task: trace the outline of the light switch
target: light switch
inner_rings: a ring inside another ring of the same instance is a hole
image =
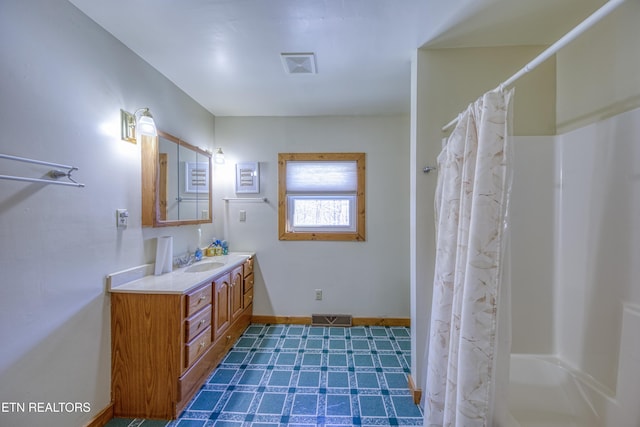
[[[239,213],[239,221],[241,222],[245,222],[246,220],[246,211],[244,210],[240,210]]]
[[[128,224],[128,218],[129,214],[127,209],[117,209],[116,211],[116,215],[117,227],[120,228],[126,228]]]

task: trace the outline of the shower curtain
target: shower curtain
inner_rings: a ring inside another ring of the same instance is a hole
[[[457,124],[438,158],[438,179],[435,202],[436,216],[436,254],[431,317],[427,347],[426,381],[424,399],[424,426],[493,427],[504,425],[506,415],[506,394],[510,347],[510,325],[507,217],[511,178],[508,137],[510,108],[513,92],[498,89],[486,94],[468,107],[460,116]]]

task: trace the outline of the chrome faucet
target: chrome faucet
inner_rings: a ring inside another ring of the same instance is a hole
[[[174,258],[174,266],[178,268],[186,267],[191,265],[192,263],[196,261],[196,259],[195,255],[190,253],[191,252],[187,252],[187,254],[181,257],[179,256]]]

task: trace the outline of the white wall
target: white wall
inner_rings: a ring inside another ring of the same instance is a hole
[[[214,130],[214,117],[65,0],[3,0],[0,4],[0,152],[78,166],[75,178],[86,185],[84,189],[0,180],[0,347],[0,402],[90,402],[91,413],[49,414],[0,412],[0,425],[15,427],[65,427],[82,425],[110,403],[110,345],[109,300],[105,292],[105,274],[153,261],[156,235],[173,234],[176,253],[196,244],[197,234],[195,226],[156,230],[140,228],[140,146],[119,140],[119,108],[133,112],[137,108],[150,106],[159,127],[197,145],[212,146]],[[0,173],[39,177],[49,169],[0,160]],[[115,225],[115,208],[129,208],[129,228],[119,232]],[[212,234],[212,227],[204,227],[205,233]]]
[[[629,0],[560,51],[557,55],[558,72],[557,117],[558,132],[563,133],[635,108],[640,107],[640,57],[638,45],[640,38],[640,1]]]
[[[326,117],[304,118],[246,117],[242,118],[216,117],[216,144],[223,147],[227,160],[223,169],[216,165],[215,178],[218,184],[214,198],[216,220],[222,218],[226,226],[217,228],[216,232],[228,240],[232,250],[254,250],[257,254],[257,271],[253,312],[259,315],[308,316],[314,313],[344,313],[359,317],[409,317],[409,262],[408,235],[409,195],[408,166],[409,150],[408,117]],[[309,242],[279,241],[277,226],[277,156],[279,152],[333,152],[366,152],[366,242]],[[221,203],[221,197],[235,197],[234,188],[235,162],[260,161],[261,193],[257,195],[239,195],[245,197],[268,197],[269,203]],[[323,301],[314,300],[314,289],[323,289]],[[239,210],[246,210],[246,222],[239,222]]]

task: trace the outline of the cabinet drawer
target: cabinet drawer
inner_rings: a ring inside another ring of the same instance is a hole
[[[197,359],[201,355],[206,351],[211,343],[211,328],[207,327],[204,331],[195,338],[192,341],[185,345],[185,367],[191,366]]]
[[[244,263],[244,276],[247,277],[248,275],[253,273],[254,269],[254,259],[252,258],[248,258]]]
[[[211,316],[212,310],[210,304],[190,318],[186,319],[185,324],[185,342],[189,342],[195,337],[211,325]]]
[[[243,307],[246,308],[252,303],[253,299],[253,289],[250,289],[250,290],[244,293],[244,296]]]
[[[244,282],[244,291],[247,292],[252,289],[253,289],[254,283],[254,275],[253,273],[245,277]]]
[[[190,317],[204,307],[212,302],[212,292],[211,285],[206,285],[186,295],[186,317]]]

